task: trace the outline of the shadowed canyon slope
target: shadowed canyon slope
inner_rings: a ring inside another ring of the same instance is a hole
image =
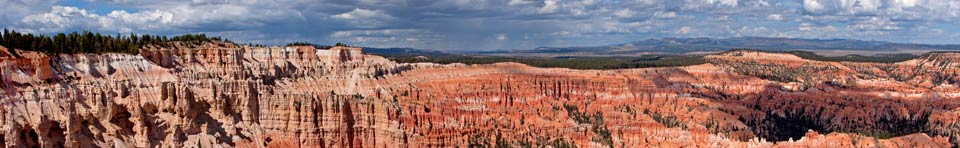
[[[198,46],[181,45],[168,48],[149,47],[141,50],[139,55],[115,54],[48,55],[17,50],[20,54],[0,53],[0,79],[2,83],[0,141],[7,147],[296,147],[457,147],[465,146],[552,147],[864,147],[950,147],[957,144],[960,127],[960,79],[960,53],[932,53],[913,60],[890,64],[810,61],[792,55],[739,50],[706,56],[708,63],[694,66],[612,70],[576,70],[557,68],[539,68],[513,63],[479,65],[415,63],[398,64],[377,56],[363,55],[359,48],[341,47],[318,49],[311,47],[249,47],[223,43],[211,43]]]

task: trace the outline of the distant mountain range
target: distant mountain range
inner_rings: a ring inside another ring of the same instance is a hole
[[[470,54],[493,55],[538,56],[629,56],[649,54],[671,54],[704,53],[725,51],[733,49],[755,49],[771,51],[792,51],[796,50],[811,51],[844,51],[877,52],[920,51],[947,50],[960,50],[960,45],[943,45],[899,43],[880,41],[868,41],[848,39],[810,39],[788,38],[750,37],[736,37],[723,39],[705,38],[668,38],[643,40],[623,44],[606,46],[568,47],[542,47],[533,49],[509,50],[477,52],[465,52]],[[376,52],[411,55],[422,54],[442,54],[446,52],[406,48],[400,48],[396,50],[376,48]]]

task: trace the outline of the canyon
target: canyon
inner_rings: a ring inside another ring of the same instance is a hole
[[[182,44],[169,47],[146,46],[135,55],[114,53],[53,55],[16,49],[0,53],[0,104],[0,142],[6,147],[796,147],[956,147],[960,138],[960,52],[934,52],[908,61],[893,63],[832,62],[808,60],[789,54],[747,50],[735,50],[706,56],[707,63],[693,66],[606,70],[577,70],[562,68],[538,68],[516,63],[503,63],[479,65],[418,63],[396,63],[378,56],[364,54],[360,48],[340,46],[319,50],[311,46],[253,47],[215,41],[198,45]]]

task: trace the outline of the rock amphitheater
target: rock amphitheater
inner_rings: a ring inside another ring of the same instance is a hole
[[[733,51],[707,56],[707,64],[690,66],[612,70],[576,70],[557,68],[537,68],[515,63],[479,65],[417,63],[413,64],[394,63],[382,57],[362,54],[360,48],[344,47],[317,49],[306,46],[284,47],[251,47],[222,43],[209,43],[199,46],[154,47],[142,49],[139,55],[117,54],[93,54],[53,55],[17,50],[19,56],[6,52],[0,53],[0,104],[0,143],[8,147],[380,147],[776,147],[956,147],[960,131],[960,53],[931,53],[912,60],[892,64],[809,61],[792,55],[751,51]]]

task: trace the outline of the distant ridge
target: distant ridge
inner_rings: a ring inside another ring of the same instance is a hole
[[[451,53],[444,52],[435,50],[430,50],[410,48],[381,48],[367,47],[363,47],[363,52],[370,54],[378,55],[383,56],[434,56],[451,55]]]
[[[789,51],[802,50],[806,51],[827,50],[875,51],[931,50],[960,50],[960,45],[937,45],[927,44],[897,43],[881,41],[868,41],[848,39],[811,39],[789,38],[753,37],[734,37],[732,38],[719,39],[709,38],[674,38],[652,39],[638,41],[616,45],[606,46],[564,47],[543,47],[525,50],[516,50],[504,51],[494,54],[552,54],[556,55],[563,54],[588,55],[626,55],[648,53],[677,54],[696,52],[719,52],[734,49],[760,49],[770,51]]]

